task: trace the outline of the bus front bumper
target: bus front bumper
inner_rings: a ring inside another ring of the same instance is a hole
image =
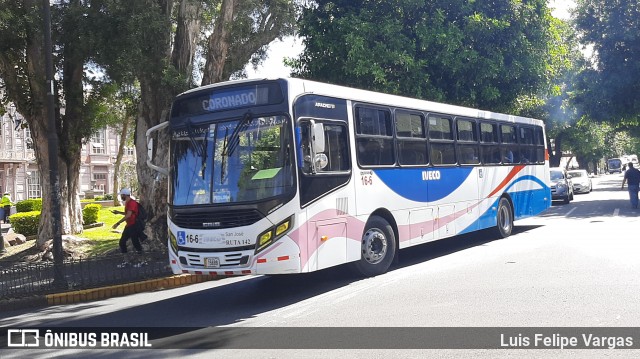
[[[271,246],[257,254],[252,250],[232,252],[192,252],[179,250],[177,254],[169,249],[169,257],[170,265],[174,274],[188,274],[224,276],[295,273],[301,273],[300,249],[289,237],[283,237]]]

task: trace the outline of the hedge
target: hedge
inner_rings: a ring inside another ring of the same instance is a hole
[[[22,212],[41,211],[42,209],[42,198],[35,198],[33,199],[29,199],[21,201],[17,203],[16,204],[16,211],[20,213]]]
[[[28,212],[22,212],[11,215],[9,219],[13,228],[16,233],[19,233],[25,236],[36,235],[38,232],[38,226],[40,218],[40,211],[30,211]]]
[[[97,223],[98,219],[98,214],[102,207],[100,204],[87,204],[83,209],[83,221],[84,225]]]

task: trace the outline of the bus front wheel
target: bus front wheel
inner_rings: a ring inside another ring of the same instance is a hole
[[[361,260],[354,262],[354,266],[357,272],[367,277],[371,277],[385,273],[390,266],[394,258],[397,247],[394,233],[390,224],[384,219],[377,216],[373,216],[368,220],[361,242]]]
[[[503,197],[499,201],[497,215],[497,219],[496,234],[501,238],[505,238],[510,236],[512,232],[513,228],[513,213],[511,205],[508,199]]]

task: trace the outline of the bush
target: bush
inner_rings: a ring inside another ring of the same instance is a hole
[[[97,223],[98,219],[98,214],[102,207],[100,204],[87,204],[83,209],[83,221],[85,225]]]
[[[41,211],[42,209],[42,198],[36,198],[32,199],[29,199],[21,201],[17,203],[16,204],[16,211],[20,213],[25,212],[37,211]]]
[[[96,201],[101,201],[105,198],[102,196],[95,196],[94,199]]]
[[[114,198],[113,199],[113,194],[105,194],[103,198],[105,200],[113,200]]]
[[[25,236],[36,235],[38,231],[38,226],[40,218],[40,211],[30,211],[28,212],[21,212],[10,216],[9,219],[13,228],[15,232],[19,233]]]

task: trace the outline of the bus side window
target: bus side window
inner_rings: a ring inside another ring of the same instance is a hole
[[[328,158],[328,165],[322,170],[323,172],[338,171],[345,171],[349,170],[349,161],[346,128],[344,125],[338,124],[325,124],[325,153]]]
[[[324,122],[324,139],[325,145],[324,152],[320,153],[313,153],[310,140],[311,122],[305,121],[300,124],[300,136],[301,168],[304,174],[313,174],[313,162],[316,161],[316,166],[315,171],[318,173],[348,171],[350,168],[346,125]],[[322,166],[317,162],[318,158],[326,159],[326,163]]]

